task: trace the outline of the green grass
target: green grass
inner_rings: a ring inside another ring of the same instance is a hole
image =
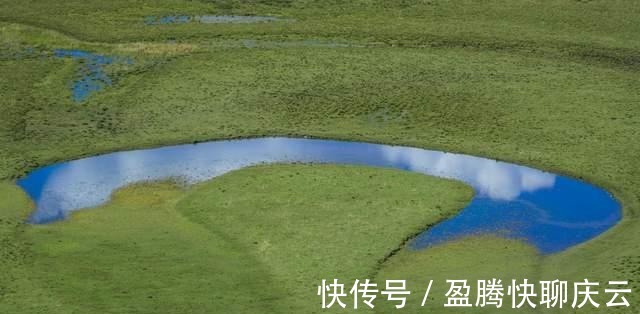
[[[640,281],[640,230],[637,219],[640,208],[640,126],[639,7],[636,1],[376,1],[339,4],[332,2],[257,2],[159,1],[146,5],[131,1],[67,1],[60,3],[41,1],[0,1],[0,67],[0,178],[11,180],[43,164],[109,151],[215,139],[270,135],[309,136],[391,143],[453,151],[507,160],[588,180],[611,191],[623,204],[625,217],[619,225],[598,238],[559,254],[540,258],[518,243],[506,242],[506,249],[496,240],[463,242],[420,253],[401,252],[382,266],[382,274],[405,277],[444,276],[464,270],[470,279],[483,275],[494,277],[525,276],[532,280],[561,278],[568,280],[630,280],[636,290]],[[25,46],[47,51],[56,48],[77,48],[135,58],[136,63],[130,67],[108,69],[117,79],[116,84],[81,104],[73,103],[68,89],[78,64],[70,60],[14,57]],[[8,180],[2,186],[3,213],[12,224],[3,225],[3,263],[55,263],[36,254],[40,241],[15,241],[14,236],[45,229],[57,233],[78,228],[84,213],[63,224],[37,228],[16,224],[29,210],[24,196]],[[297,22],[262,25],[183,25],[146,27],[140,21],[147,14],[253,13],[293,17]],[[29,281],[19,266],[8,275],[17,283],[3,287],[1,294],[21,286],[33,306],[47,307],[62,300],[53,287]],[[109,307],[97,300],[87,306],[74,289],[69,289],[66,306]],[[303,44],[305,39],[357,44],[365,47],[333,48]],[[330,184],[314,190],[319,196],[337,184],[352,184],[351,179],[335,177]],[[638,293],[628,298],[636,307],[609,311],[637,313]],[[255,39],[260,44],[254,49],[245,48],[239,39]],[[203,232],[229,228],[210,221]],[[97,210],[86,216],[122,219]],[[474,259],[505,267],[483,269]],[[128,305],[154,311],[150,301]],[[268,193],[285,193],[285,186],[269,186]],[[87,248],[102,248],[93,239],[84,237]],[[113,228],[113,224],[91,224],[91,228]],[[370,261],[377,261],[386,254],[382,249]],[[128,248],[121,240],[111,250]],[[247,198],[261,190],[246,188]],[[291,300],[273,304],[298,306]],[[123,201],[122,210],[137,206]],[[407,227],[398,238],[412,234]],[[184,210],[181,215],[204,215]]]
[[[517,1],[499,0],[479,2],[475,1],[411,0],[400,1],[362,0],[345,2],[304,0],[282,1],[201,1],[157,0],[152,2],[139,0],[86,1],[74,0],[57,3],[36,0],[20,5],[11,0],[2,0],[0,4],[0,19],[56,30],[84,40],[110,42],[175,38],[185,40],[219,37],[320,38],[338,38],[394,44],[487,45],[493,48],[541,48],[541,42],[550,47],[558,46],[591,49],[603,48],[638,49],[640,42],[636,35],[640,28],[635,22],[640,10],[640,6],[633,0],[604,1],[600,0],[588,1],[556,0],[548,1]],[[231,25],[203,25],[197,24],[148,26],[144,25],[144,17],[175,14],[197,15],[202,14],[238,14],[283,16],[297,21],[267,24]]]
[[[536,312],[527,307],[512,309],[511,297],[507,295],[508,287],[514,279],[521,284],[525,278],[534,283],[539,277],[539,267],[540,257],[535,248],[518,241],[489,237],[478,237],[458,240],[420,252],[403,251],[385,264],[377,278],[380,283],[387,279],[407,279],[407,287],[412,294],[402,312],[411,313],[435,312],[440,313],[462,313],[466,312],[479,313],[527,313]],[[493,278],[500,279],[504,289],[503,305],[500,309],[490,304],[483,308],[465,309],[454,307],[443,307],[447,302],[446,294],[449,288],[448,280],[467,280],[467,284],[471,287],[469,298],[469,303],[475,305],[477,298],[477,280],[489,280]],[[389,313],[395,310],[393,302],[381,302],[377,313]],[[422,302],[430,280],[434,281],[424,308]]]
[[[324,279],[340,278],[346,282],[359,278],[374,278],[385,255],[401,246],[407,237],[456,212],[470,200],[473,190],[459,183],[401,171],[369,168],[320,165],[278,165],[240,170],[184,191],[169,183],[135,185],[117,192],[107,206],[74,214],[71,220],[50,225],[29,227],[15,239],[30,244],[31,258],[11,267],[9,274],[26,275],[18,285],[7,285],[13,290],[0,305],[3,313],[26,312],[73,313],[309,313],[318,310],[320,300],[316,295],[316,287]],[[46,299],[32,291],[33,287],[46,288]],[[370,199],[372,192],[380,198]]]

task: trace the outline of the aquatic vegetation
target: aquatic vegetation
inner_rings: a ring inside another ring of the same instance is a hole
[[[183,15],[170,15],[166,16],[162,16],[160,17],[152,16],[148,16],[144,18],[144,20],[145,24],[149,25],[168,24],[182,24],[186,23],[191,22],[192,18],[191,16]]]
[[[130,65],[134,63],[133,59],[129,57],[109,56],[78,49],[56,49],[52,50],[44,49],[39,49],[31,46],[15,45],[10,45],[6,43],[0,46],[0,60],[12,60],[16,61],[37,58],[44,60],[52,57],[61,59],[68,58],[78,61],[79,65],[77,71],[76,76],[71,84],[71,88],[72,99],[76,102],[81,102],[85,101],[94,93],[114,84],[114,80],[109,74],[106,68],[111,65],[117,64]]]
[[[165,16],[148,16],[144,18],[144,23],[148,25],[182,24],[193,22],[196,22],[204,24],[239,24],[260,23],[280,21],[291,21],[291,19],[282,19],[277,17],[267,16],[257,16],[235,15],[199,15],[195,16],[183,15],[169,15]]]
[[[106,66],[116,63],[121,63],[132,64],[133,60],[129,58],[107,56],[81,50],[71,49],[57,49],[53,52],[53,56],[59,58],[70,58],[81,61],[77,74],[77,78],[73,81],[72,88],[72,99],[77,102],[82,102],[88,99],[92,94],[101,90],[105,87],[113,85],[113,79],[109,76],[105,70]]]

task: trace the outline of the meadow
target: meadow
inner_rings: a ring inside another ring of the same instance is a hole
[[[427,278],[442,280],[448,277],[589,280],[629,280],[634,290],[640,281],[640,233],[637,216],[640,210],[640,51],[640,5],[634,1],[435,1],[232,1],[20,1],[0,0],[0,243],[0,313],[45,313],[320,312],[315,286],[322,277],[385,279],[403,277],[419,292]],[[457,212],[471,197],[470,189],[458,183],[396,171],[369,168],[307,165],[276,165],[245,169],[187,189],[167,182],[131,186],[115,194],[109,205],[76,214],[67,221],[39,227],[23,223],[33,205],[13,182],[28,171],[50,163],[119,150],[210,140],[273,135],[302,136],[398,144],[483,156],[518,163],[586,180],[610,190],[623,205],[623,222],[596,239],[558,254],[543,256],[521,242],[488,237],[470,238],[420,252],[403,249],[403,243],[418,231]],[[81,102],[74,102],[70,88],[82,61],[54,56],[55,49],[79,49],[133,60],[104,67],[114,83]],[[188,24],[144,25],[145,16],[221,14],[280,16],[292,21],[252,24]],[[600,308],[593,312],[636,313],[636,307],[618,309]],[[636,306],[640,299],[635,292],[626,298]],[[340,233],[338,238],[322,238],[325,232]],[[440,298],[431,306],[443,311]],[[493,308],[467,310],[494,313]],[[387,313],[386,303],[375,309]],[[414,303],[407,311],[420,311]]]

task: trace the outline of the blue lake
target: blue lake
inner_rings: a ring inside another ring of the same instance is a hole
[[[426,230],[411,243],[412,248],[421,249],[466,236],[487,234],[524,240],[546,254],[558,252],[593,238],[615,225],[622,217],[621,206],[608,192],[586,182],[518,165],[471,156],[407,147],[343,141],[285,138],[276,137],[212,142],[119,152],[54,164],[35,170],[17,182],[35,202],[36,208],[29,221],[36,224],[48,223],[63,219],[72,211],[98,206],[108,201],[114,190],[136,182],[174,178],[189,184],[201,182],[240,168],[258,164],[302,162],[362,165],[393,168],[463,181],[474,188],[476,194],[470,203],[457,215]]]

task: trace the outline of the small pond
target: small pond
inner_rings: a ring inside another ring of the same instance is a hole
[[[164,16],[146,16],[143,22],[147,25],[185,24],[195,22],[205,24],[241,24],[262,23],[280,21],[292,21],[289,19],[282,19],[277,17],[267,16],[230,15],[198,15],[194,16],[186,15],[168,15]]]
[[[133,60],[129,58],[116,57],[101,55],[86,51],[74,49],[57,49],[53,51],[53,56],[57,58],[71,58],[80,62],[75,79],[72,84],[72,97],[75,102],[83,102],[89,98],[92,94],[101,90],[105,87],[114,85],[112,79],[105,70],[106,66],[117,63],[133,64]]]

